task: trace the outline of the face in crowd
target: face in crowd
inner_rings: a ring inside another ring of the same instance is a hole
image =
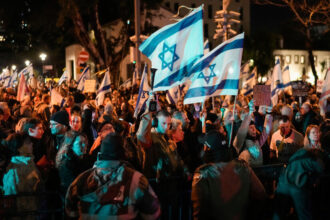
[[[76,156],[81,157],[86,153],[86,148],[87,144],[86,143],[87,141],[85,137],[83,136],[77,136],[73,144],[72,149],[72,150]]]
[[[29,136],[30,136],[37,139],[41,139],[44,133],[44,129],[42,124],[40,123],[34,128],[29,128],[28,132]]]
[[[61,124],[55,121],[51,120],[50,121],[50,126],[51,134],[53,135],[57,135],[64,134],[66,130],[66,126]]]
[[[289,120],[285,121],[284,120],[280,120],[279,123],[279,128],[282,136],[286,136],[290,133],[291,129],[290,121]]]
[[[169,130],[171,125],[171,117],[167,116],[166,116],[161,115],[157,117],[158,119],[158,124],[156,128],[156,131],[161,134],[165,134],[168,133]]]
[[[72,115],[71,118],[70,126],[72,130],[76,131],[80,131],[82,124],[82,120],[80,115]]]

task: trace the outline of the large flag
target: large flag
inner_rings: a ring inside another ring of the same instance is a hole
[[[144,54],[152,61],[152,68],[157,69],[155,75],[153,91],[164,91],[182,83],[189,76],[191,67],[199,58],[203,56],[203,5],[193,10],[189,15],[188,15],[174,24],[167,25],[154,33],[147,39],[143,42],[139,48],[143,54]]]
[[[241,61],[243,50],[244,32],[224,42],[218,46],[209,53],[196,62],[192,69],[193,76],[192,83],[185,96],[184,104],[203,102],[210,97],[220,95],[237,95],[239,82]]]
[[[104,77],[101,83],[97,92],[96,101],[97,106],[99,106],[103,104],[104,98],[106,93],[111,92],[111,87],[110,89],[111,83],[109,70],[108,68],[104,75]]]
[[[284,91],[291,95],[292,95],[292,89],[290,75],[289,66],[287,66],[283,69],[282,74],[283,85]]]
[[[279,59],[277,59],[276,63],[273,70],[271,81],[271,98],[273,106],[277,105],[278,101],[278,97],[280,93],[283,89],[283,86],[282,73]]]
[[[64,81],[69,82],[70,80],[70,75],[68,71],[66,70],[65,70],[62,75],[58,82],[59,85],[61,85]]]
[[[65,100],[60,93],[53,88],[53,90],[52,88],[50,92],[51,94],[51,105],[57,105],[61,107],[63,107],[63,106],[65,102]]]
[[[85,81],[89,75],[89,66],[86,66],[83,71],[80,77],[77,82],[77,86],[78,84],[77,88],[78,90],[83,91],[84,89]]]
[[[329,105],[330,103],[327,103],[327,100],[330,96],[330,68],[328,68],[326,75],[326,77],[323,83],[323,86],[321,95],[319,101],[321,115],[325,115],[325,114],[327,110],[325,109],[327,104]]]
[[[181,98],[182,94],[182,90],[181,86],[177,86],[175,87],[174,87],[168,90],[166,94],[166,100],[167,100],[169,104],[176,105],[176,104]]]
[[[149,93],[151,89],[151,88],[148,82],[148,69],[147,65],[145,65],[141,80],[138,97],[135,108],[134,117],[136,118],[146,105],[146,101],[147,101],[149,97]]]
[[[25,78],[24,74],[21,74],[20,80],[18,86],[17,97],[17,101],[21,101],[23,100],[25,96],[29,94],[29,92]]]
[[[28,79],[34,76],[33,69],[33,68],[32,64],[29,64],[28,66],[21,70],[18,74],[18,78],[21,78],[22,73],[25,77],[26,81],[28,81]]]
[[[255,66],[251,73],[243,84],[241,91],[240,95],[241,94],[245,96],[250,95],[252,92],[253,94],[253,88],[256,84],[257,80],[257,69]]]

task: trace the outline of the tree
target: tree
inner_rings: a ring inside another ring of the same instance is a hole
[[[102,68],[111,67],[111,71],[115,82],[118,78],[118,74],[113,74],[119,72],[119,66],[124,54],[128,53],[129,37],[129,30],[123,27],[118,38],[107,39],[101,23],[102,20],[103,23],[120,19],[125,23],[128,19],[133,21],[134,13],[134,1],[132,0],[113,1],[99,0],[82,0],[78,1],[72,0],[58,0],[62,8],[58,21],[58,25],[61,26],[64,21],[69,18],[73,25],[74,34],[79,43],[89,52],[94,62]],[[146,7],[157,7],[161,1],[159,0],[154,1],[150,0],[148,1],[144,1]],[[94,32],[95,40],[90,37],[91,30]],[[121,49],[119,51],[114,48],[119,45],[121,45]],[[100,11],[103,12],[101,16]]]
[[[318,78],[315,66],[314,58],[313,53],[313,44],[315,39],[319,36],[329,32],[330,28],[330,5],[328,0],[254,0],[257,4],[272,5],[280,7],[285,7],[289,8],[294,15],[296,21],[300,26],[300,30],[305,37],[306,48],[308,52],[308,58],[314,77],[316,86]],[[316,30],[319,25],[324,27],[322,31]]]

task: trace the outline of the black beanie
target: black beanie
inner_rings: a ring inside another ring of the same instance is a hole
[[[50,120],[52,120],[68,127],[70,127],[69,122],[69,117],[68,113],[64,110],[56,112],[52,115]]]
[[[99,157],[100,160],[125,160],[125,154],[123,137],[115,133],[110,133],[102,140],[100,152]]]

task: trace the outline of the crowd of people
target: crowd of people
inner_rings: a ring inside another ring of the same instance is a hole
[[[33,210],[63,208],[63,213],[57,213],[59,218],[114,219],[246,219],[250,215],[268,218],[282,219],[294,216],[300,219],[311,219],[324,216],[315,205],[317,199],[316,188],[328,179],[323,176],[329,175],[330,143],[330,110],[321,117],[317,96],[312,87],[309,95],[303,98],[300,104],[295,97],[282,93],[276,106],[256,106],[252,96],[238,95],[236,99],[225,97],[217,97],[202,104],[184,105],[181,98],[174,104],[166,102],[166,92],[159,92],[149,97],[144,110],[140,112],[137,118],[133,117],[138,95],[138,87],[128,88],[111,86],[113,90],[104,97],[103,105],[95,106],[95,94],[83,94],[78,91],[73,83],[58,85],[51,81],[30,90],[30,95],[17,102],[15,89],[0,89],[0,152],[1,198],[12,195],[17,196],[17,214]],[[271,164],[285,164],[275,185],[271,189],[254,173],[254,168]],[[55,88],[65,99],[62,106],[51,104],[50,88]],[[59,199],[50,196],[40,200],[37,195],[50,192],[59,192]],[[271,199],[273,206],[266,215],[257,215]],[[149,111],[150,101],[156,101],[158,111]],[[44,212],[38,218],[50,219],[49,213]],[[35,214],[24,215],[24,219],[36,219]],[[35,196],[25,196],[27,192]],[[189,204],[185,209],[182,204]],[[192,211],[188,208],[192,204]]]

